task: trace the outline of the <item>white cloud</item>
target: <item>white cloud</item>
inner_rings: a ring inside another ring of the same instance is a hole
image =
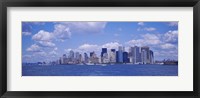
[[[101,48],[97,45],[88,44],[84,44],[82,45],[77,48],[83,51],[89,52],[93,51],[97,51]]]
[[[32,34],[31,32],[22,32],[23,35],[28,36]]]
[[[137,40],[134,39],[129,41],[124,44],[127,44],[129,46],[137,46],[152,45],[157,45],[163,42],[160,40],[160,37],[154,34],[150,34],[148,33],[141,36],[144,38],[140,39],[135,39]]]
[[[34,44],[30,46],[30,47],[26,49],[26,51],[31,52],[41,52],[42,51],[40,46],[36,45],[38,44]]]
[[[153,27],[147,27],[143,29],[146,31],[155,31],[157,29]]]
[[[41,46],[48,47],[55,47],[55,44],[49,41],[38,41],[38,42]]]
[[[49,41],[53,39],[54,38],[53,34],[43,30],[40,30],[39,32],[34,35],[33,35],[32,39],[36,41]]]
[[[144,24],[144,22],[138,22],[138,25],[143,26]]]
[[[103,43],[102,48],[114,49],[118,49],[119,46],[123,46],[117,42],[111,42],[109,43],[104,44]]]
[[[70,28],[66,25],[60,24],[56,24],[54,27],[54,34],[57,38],[62,40],[69,39],[71,36]]]
[[[176,42],[178,41],[178,31],[176,30],[172,31],[168,31],[168,32],[164,34],[164,41],[167,42],[173,42],[171,43]]]
[[[47,57],[48,56],[46,52],[42,51],[38,52],[36,52],[32,55],[34,56],[39,57],[43,56],[41,57]]]
[[[169,22],[169,24],[167,25],[172,26],[178,26],[178,22]]]
[[[73,32],[86,33],[98,33],[102,32],[106,25],[106,22],[60,22],[58,23],[66,26],[70,28],[71,32],[72,32],[75,33]]]
[[[139,27],[138,29],[137,27],[137,31],[149,31],[147,32],[155,31],[157,29],[153,27],[147,27],[143,28]]]
[[[164,49],[172,49],[176,48],[176,46],[172,44],[168,43],[164,43],[166,44],[161,45],[161,48]]]

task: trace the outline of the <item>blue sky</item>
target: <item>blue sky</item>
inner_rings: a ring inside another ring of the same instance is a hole
[[[152,51],[153,49],[155,60],[172,59],[178,60],[178,22],[22,22],[22,52],[23,62],[51,61],[56,60],[64,54],[68,54],[69,50],[73,50],[81,53],[86,52],[88,53],[94,51],[98,54],[101,52],[101,47],[105,47],[109,49],[113,48],[117,49],[119,45],[120,46],[124,46],[126,51],[128,51],[129,47],[134,46],[149,46]]]

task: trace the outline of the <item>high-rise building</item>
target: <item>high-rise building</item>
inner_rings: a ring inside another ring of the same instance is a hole
[[[129,55],[130,59],[130,62],[134,64],[139,64],[137,63],[141,62],[141,58],[140,47],[134,46],[135,47],[130,47],[129,51],[130,51]]]
[[[109,59],[110,57],[110,62],[113,63],[117,62],[116,61],[116,54],[115,49],[111,49],[110,53],[108,54],[110,54]]]
[[[87,54],[88,53],[84,53],[84,63],[89,63],[89,58]]]
[[[123,63],[123,47],[121,46],[119,46],[118,53],[118,61],[119,63]]]
[[[123,63],[129,63],[128,52],[123,52]]]
[[[102,63],[105,63],[104,61],[105,61],[104,59],[109,59],[107,58],[108,56],[107,56],[107,48],[102,48],[102,51],[101,51],[101,61]],[[107,57],[106,56],[107,56]]]
[[[141,47],[141,59],[143,64],[150,64],[150,56],[149,47],[145,46],[143,47]]]
[[[119,63],[119,53],[120,52],[116,51],[116,62]]]
[[[70,62],[74,62],[74,52],[71,50],[69,53],[69,60]]]
[[[107,53],[107,48],[102,48],[101,57],[103,57],[103,54],[106,53]]]
[[[152,50],[150,50],[150,64],[154,64],[154,55]]]

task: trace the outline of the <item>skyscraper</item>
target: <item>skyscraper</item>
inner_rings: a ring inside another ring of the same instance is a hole
[[[128,52],[123,52],[123,63],[129,63]]]
[[[110,53],[108,54],[110,54],[109,59],[110,57],[110,62],[113,63],[117,62],[116,61],[116,54],[115,49],[111,49]]]
[[[131,47],[130,49],[131,63],[136,64],[140,62],[141,62],[141,58],[140,47],[134,46],[135,47]]]
[[[143,47],[141,47],[141,59],[143,64],[150,64],[150,56],[149,47],[145,46]]]
[[[150,50],[150,64],[154,64],[154,55],[152,50]]]
[[[121,46],[119,46],[118,53],[118,61],[119,63],[123,63],[123,47]]]
[[[84,63],[89,63],[89,58],[87,54],[88,53],[84,53]]]

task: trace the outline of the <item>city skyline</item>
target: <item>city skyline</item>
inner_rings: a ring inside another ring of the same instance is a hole
[[[86,53],[88,54],[93,51],[99,56],[103,56],[101,49],[106,48],[109,50],[113,49],[118,50],[119,46],[123,46],[124,50],[128,52],[130,47],[139,46],[137,47],[149,46],[151,47],[151,51],[154,52],[154,60],[158,60],[169,59],[178,60],[178,22],[22,22],[22,58],[23,62],[27,62],[54,61],[64,54],[69,55],[70,50],[76,51],[82,54]],[[133,58],[133,61],[137,61],[137,58]],[[137,49],[134,51],[138,51]],[[139,57],[139,55],[136,56]]]
[[[155,64],[154,61],[154,54],[152,50],[150,50],[150,47],[146,46],[140,47],[136,46],[132,47],[129,48],[129,51],[125,51],[125,49],[123,46],[119,46],[118,49],[119,50],[113,49],[108,50],[107,48],[102,48],[101,55],[98,55],[93,51],[88,54],[86,53],[81,54],[81,53],[71,50],[69,51],[68,55],[64,54],[61,57],[54,61],[50,62],[50,65],[57,65],[74,64],[82,64],[86,65],[97,64]],[[45,62],[39,62],[37,63],[45,64]]]

